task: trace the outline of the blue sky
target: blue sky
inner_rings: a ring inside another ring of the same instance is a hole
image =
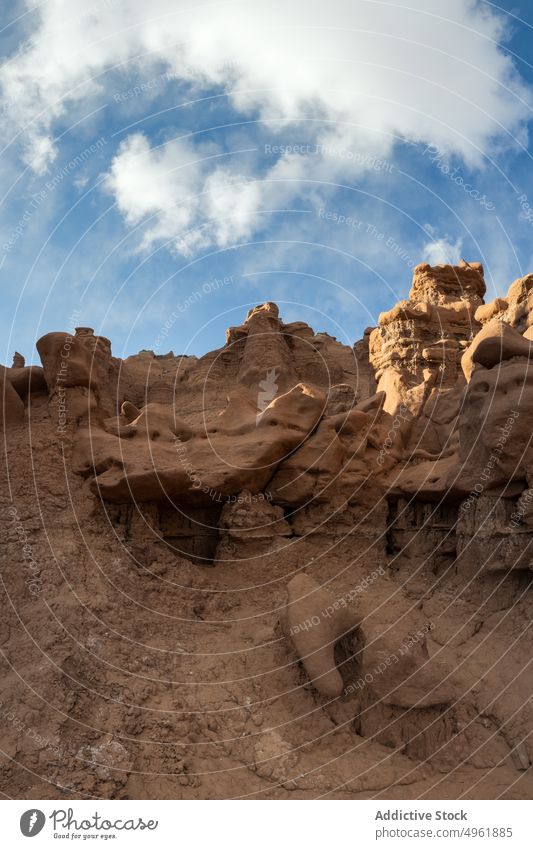
[[[143,349],[199,354],[223,344],[226,326],[241,323],[249,307],[268,299],[279,302],[284,320],[304,320],[350,344],[408,289],[415,263],[481,259],[485,267],[489,298],[504,293],[513,280],[533,270],[533,178],[529,126],[533,101],[532,12],[525,2],[501,5],[453,0],[444,5],[433,0],[360,0],[198,3],[191,8],[175,0],[153,0],[149,9],[137,0],[52,0],[41,4],[7,3],[0,35],[2,104],[0,270],[3,361],[10,364],[14,349],[36,362],[35,341],[44,333],[88,324],[111,339],[117,357]]]

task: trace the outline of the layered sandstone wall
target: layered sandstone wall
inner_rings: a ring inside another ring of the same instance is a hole
[[[402,797],[471,795],[530,797],[531,707],[528,682],[533,487],[531,326],[532,275],[513,283],[507,296],[486,305],[482,265],[462,262],[459,266],[417,266],[409,298],[386,313],[351,347],[300,322],[284,323],[275,303],[254,307],[240,326],[229,328],[224,346],[200,358],[143,352],[123,360],[113,356],[110,342],[87,328],[46,334],[37,344],[43,367],[27,367],[20,353],[3,373],[4,484],[0,516],[6,541],[2,570],[7,615],[0,628],[3,654],[1,704],[19,723],[7,728],[1,786],[17,797],[65,796],[196,798],[247,795],[306,798],[327,794],[341,798],[393,793]]]

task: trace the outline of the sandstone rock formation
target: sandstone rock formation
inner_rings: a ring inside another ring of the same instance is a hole
[[[291,639],[310,680],[319,693],[332,699],[340,696],[344,688],[343,679],[335,664],[334,651],[337,642],[357,628],[359,623],[357,615],[347,607],[345,600],[342,606],[314,580],[304,573],[300,573],[288,583],[288,604],[282,615],[283,628],[285,635]]]
[[[24,358],[17,351],[13,358],[13,365],[9,369],[1,365],[0,388],[2,395],[2,408],[0,418],[0,429],[9,424],[20,423],[24,421],[24,402],[32,392],[39,392],[46,388],[43,369],[36,366],[26,367]]]
[[[478,263],[470,264],[462,262],[458,267],[442,266],[432,268],[425,263],[415,268],[409,300],[401,302],[388,312],[380,314],[379,325],[370,335],[370,360],[375,370],[379,390],[386,390],[387,397],[385,409],[394,414],[403,402],[416,414],[420,411],[429,388],[436,384],[441,388],[454,387],[459,375],[460,355],[480,327],[475,318],[476,309],[481,305],[485,289],[482,266]]]
[[[2,569],[6,616],[0,625],[3,660],[0,699],[5,739],[0,788],[14,797],[189,798],[252,796],[259,798],[476,797],[527,798],[532,792],[530,641],[533,510],[532,413],[533,274],[514,282],[506,295],[486,305],[482,265],[462,262],[459,266],[417,266],[409,298],[393,307],[351,347],[300,322],[285,323],[273,302],[252,308],[240,326],[229,328],[224,346],[201,357],[143,352],[123,360],[113,356],[110,342],[86,327],[47,334],[36,343],[43,367],[27,366],[21,353],[1,371],[4,456],[1,520],[5,544]]]
[[[261,413],[244,395],[232,394],[224,411],[208,425],[194,430],[176,418],[175,409],[156,404],[148,404],[140,411],[135,409],[134,417],[117,428],[114,422],[105,429],[90,428],[79,432],[76,454],[76,469],[85,476],[94,473],[93,490],[109,501],[166,501],[209,504],[215,494],[226,498],[246,489],[256,494],[264,489],[277,465],[303,443],[320,419],[325,405],[325,398],[319,391],[297,384],[288,392],[273,399]],[[122,408],[124,420],[133,406],[126,403]]]
[[[24,421],[24,403],[9,379],[9,370],[2,366],[0,373],[0,388],[2,400],[2,414],[0,422],[3,428],[13,425],[17,425]]]

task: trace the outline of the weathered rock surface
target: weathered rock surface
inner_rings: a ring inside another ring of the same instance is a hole
[[[506,295],[486,305],[482,265],[462,262],[459,266],[417,266],[409,298],[393,307],[351,347],[300,322],[285,323],[272,302],[252,308],[240,326],[229,328],[224,346],[199,358],[143,351],[124,360],[112,356],[110,341],[86,328],[47,334],[36,344],[43,366],[27,366],[18,351],[10,368],[2,368],[3,487],[0,514],[5,619],[0,623],[1,664],[0,709],[5,756],[0,764],[0,790],[14,798],[195,798],[264,797],[531,798],[532,784],[530,641],[533,522],[532,415],[533,274],[514,282]]]
[[[441,388],[455,387],[459,373],[460,355],[480,327],[475,318],[475,312],[482,302],[485,289],[482,266],[478,263],[470,264],[462,262],[458,267],[442,266],[433,268],[424,263],[415,268],[409,300],[400,302],[391,310],[379,316],[379,325],[370,335],[370,360],[375,370],[378,390],[384,390],[387,395],[385,410],[394,414],[402,402],[417,415],[425,400],[427,387],[436,384]]]
[[[342,676],[336,666],[334,655],[335,646],[338,641],[357,628],[359,621],[357,614],[346,606],[346,602],[342,605],[336,604],[334,598],[313,579],[304,573],[300,573],[291,580],[287,586],[288,598],[287,606],[282,613],[282,627],[286,636],[290,638],[311,682],[319,693],[331,699],[337,698],[343,693],[344,685]]]
[[[76,469],[85,476],[95,473],[92,489],[106,500],[117,502],[129,501],[188,502],[208,504],[215,493],[225,498],[247,489],[254,493],[262,491],[280,462],[303,443],[320,419],[325,405],[325,396],[317,390],[299,384],[270,402],[261,413],[243,396],[232,394],[225,410],[208,425],[194,430],[176,418],[174,409],[156,404],[147,404],[131,421],[116,428],[114,422],[107,431],[90,428],[80,432],[75,461]]]

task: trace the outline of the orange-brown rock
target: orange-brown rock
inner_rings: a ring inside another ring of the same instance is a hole
[[[3,428],[9,427],[11,425],[18,425],[24,421],[24,405],[22,399],[13,386],[8,376],[9,370],[2,366],[0,369],[0,389],[2,401],[2,414],[0,419],[0,423]]]
[[[526,359],[521,358],[503,362],[492,369],[480,368],[475,370],[470,381],[459,420],[459,458],[461,463],[480,484],[480,490],[483,491],[510,484],[516,480],[524,481],[528,469],[532,468],[533,452],[530,423],[533,415],[533,370]]]
[[[496,317],[484,325],[463,355],[461,364],[465,377],[469,381],[477,364],[490,369],[498,364],[516,357],[523,357],[528,361],[533,350],[533,343],[522,335],[510,325]]]
[[[79,337],[66,333],[55,332],[47,334],[37,341],[37,347],[43,366],[46,381],[50,394],[57,392],[58,388],[77,387],[85,387],[91,389],[97,389],[99,385],[98,373],[90,350]]]
[[[283,461],[271,481],[270,488],[277,502],[287,507],[303,507],[311,504],[334,503],[338,498],[348,503],[372,474],[378,481],[385,465],[382,449],[393,420],[379,408],[377,412],[364,412],[356,407],[346,412],[324,417],[315,432],[289,457]],[[401,447],[401,438],[392,448],[396,453]],[[370,486],[365,490],[369,494]]]
[[[333,700],[342,694],[344,687],[342,676],[336,666],[334,654],[335,645],[341,639],[357,628],[359,620],[357,613],[345,604],[335,606],[335,599],[313,579],[302,572],[293,578],[287,586],[288,602],[281,616],[282,628],[286,636],[290,638],[311,682],[320,694]]]
[[[31,393],[38,393],[46,390],[43,369],[37,366],[26,367],[24,359],[20,354],[16,353],[13,359],[13,365],[9,368],[0,365],[1,376],[0,381],[0,387],[2,395],[2,408],[0,418],[0,425],[4,428],[24,422],[24,414],[25,406]]]
[[[520,333],[524,333],[533,323],[531,312],[533,304],[533,274],[529,274],[514,281],[509,288],[505,298],[498,297],[487,304],[480,306],[476,314],[476,319],[484,324],[488,321],[497,318],[514,328]]]
[[[106,430],[95,427],[84,430],[79,434],[75,461],[77,470],[84,475],[95,474],[93,490],[108,501],[183,501],[208,504],[214,499],[224,499],[245,489],[255,493],[262,491],[281,461],[302,444],[320,420],[325,404],[325,397],[319,392],[299,384],[288,392],[272,400],[261,414],[245,396],[233,393],[225,410],[205,427],[191,429],[177,417],[174,409],[157,404],[149,404],[140,411],[127,406],[123,408],[125,419],[136,416],[122,425],[110,424]]]
[[[425,263],[415,268],[409,300],[401,302],[389,312],[380,314],[379,325],[370,335],[370,359],[375,371],[378,389],[386,392],[385,410],[393,415],[403,402],[416,415],[425,401],[424,385],[433,378],[441,388],[452,388],[458,379],[460,355],[480,327],[475,318],[476,311],[481,304],[485,290],[482,267],[479,263],[471,264],[462,262],[459,266],[439,266],[432,268]]]
[[[394,305],[352,346],[299,322],[286,323],[273,302],[254,307],[220,347],[200,357],[144,350],[123,360],[112,356],[110,341],[86,328],[39,339],[43,371],[16,353],[12,367],[2,369],[4,457],[1,506],[3,618],[0,624],[0,704],[21,722],[4,724],[0,789],[13,798],[184,798],[287,797],[530,798],[533,793],[530,690],[533,491],[530,275],[514,283],[506,296],[484,306],[483,268],[479,263],[416,267],[409,299]],[[164,325],[175,349],[181,344],[175,327]]]
[[[218,522],[219,536],[215,559],[215,565],[232,562],[236,559],[247,562],[251,568],[266,555],[272,556],[278,553],[282,554],[287,538],[293,534],[290,524],[285,520],[283,508],[272,503],[273,496],[270,491],[263,493],[253,493],[246,490],[230,497],[225,503]]]

